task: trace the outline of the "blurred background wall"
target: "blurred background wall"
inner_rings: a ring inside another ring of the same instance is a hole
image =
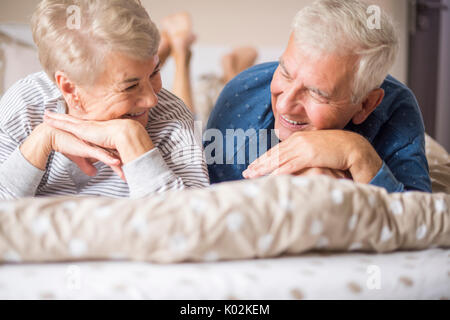
[[[313,1],[311,0],[185,0],[142,0],[153,20],[158,24],[164,16],[184,9],[192,15],[199,45],[221,45],[226,46],[249,45],[273,47],[284,47],[288,39],[291,22],[296,12],[304,6]],[[401,42],[401,48],[400,53],[391,73],[405,83],[407,79],[407,34],[408,30],[407,19],[407,0],[370,0],[370,3],[379,5],[389,13],[397,24]],[[39,0],[0,0],[0,23],[11,22],[27,23],[33,11]]]
[[[251,45],[257,47],[260,53],[259,62],[276,60],[282,53],[289,37],[291,22],[297,11],[314,0],[311,0],[147,0],[141,0],[156,24],[160,26],[161,18],[179,11],[188,11],[193,18],[194,30],[197,36],[197,41],[193,48],[191,75],[195,87],[195,80],[202,74],[211,72],[216,74],[221,72],[220,57],[234,46]],[[364,0],[371,4],[378,5],[392,17],[397,28],[400,40],[400,53],[390,73],[398,79],[411,87],[417,98],[421,107],[427,132],[450,150],[450,127],[449,84],[448,79],[450,75],[449,47],[450,31],[448,27],[450,19],[450,10],[436,10],[440,7],[450,7],[450,0]],[[28,23],[31,15],[40,0],[0,0],[0,25],[7,23]],[[164,88],[170,89],[173,82],[174,65],[170,58],[162,70]],[[24,61],[14,54],[14,61],[20,64]]]

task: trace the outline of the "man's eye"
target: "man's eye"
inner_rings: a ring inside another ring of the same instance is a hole
[[[138,84],[135,84],[125,89],[125,91],[130,91],[138,86]]]
[[[312,98],[319,102],[326,103],[324,102],[328,102],[328,99],[325,97],[316,92],[312,91],[310,91],[310,94]]]
[[[281,71],[281,75],[285,78],[288,79],[290,79],[289,74],[288,76],[285,72]]]

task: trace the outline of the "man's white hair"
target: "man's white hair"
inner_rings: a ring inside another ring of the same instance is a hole
[[[295,17],[292,25],[296,43],[299,47],[313,49],[323,53],[336,53],[341,55],[356,54],[359,58],[353,79],[352,102],[359,103],[373,90],[379,87],[387,75],[395,60],[398,50],[398,40],[392,20],[380,9],[379,28],[372,28],[369,19],[371,15],[368,4],[357,0],[319,0],[299,11]]]
[[[104,69],[104,58],[110,51],[120,52],[132,58],[139,60],[146,60],[157,53],[160,37],[158,30],[139,0],[43,0],[39,4],[32,18],[32,28],[34,40],[38,48],[39,58],[44,69],[50,78],[55,82],[55,71],[64,71],[68,77],[77,84],[92,85]],[[72,26],[70,19],[72,18],[70,8],[75,8],[79,11],[72,14],[79,14],[79,28]]]

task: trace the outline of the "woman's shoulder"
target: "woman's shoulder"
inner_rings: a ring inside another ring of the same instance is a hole
[[[194,118],[192,113],[181,99],[169,91],[163,88],[158,94],[158,103],[155,107],[150,110],[150,118],[157,120],[170,120],[191,121],[193,122]]]
[[[60,92],[56,85],[52,82],[44,72],[39,72],[30,75],[18,81],[9,88],[2,97],[0,101],[0,127],[6,131],[10,127],[15,127],[20,124],[22,126],[33,127],[33,123],[37,121],[39,122],[43,116],[45,108],[51,103],[56,103],[61,96]]]
[[[46,102],[59,99],[61,97],[61,93],[57,87],[48,77],[44,72],[39,72],[37,73],[31,74],[13,84],[5,93],[0,101],[1,114],[5,114],[10,110],[14,112],[25,107],[34,107],[42,105]]]

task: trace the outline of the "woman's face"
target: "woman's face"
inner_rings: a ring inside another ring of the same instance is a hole
[[[77,88],[77,93],[81,106],[80,110],[73,110],[73,108],[69,108],[69,113],[79,118],[87,120],[109,120],[122,118],[126,118],[136,120],[145,127],[148,121],[148,113],[149,109],[157,105],[158,101],[157,95],[162,87],[159,59],[157,55],[143,61],[133,59],[121,53],[112,52],[106,56],[104,62],[106,66],[104,71],[98,78],[95,84],[91,87],[82,86]]]

